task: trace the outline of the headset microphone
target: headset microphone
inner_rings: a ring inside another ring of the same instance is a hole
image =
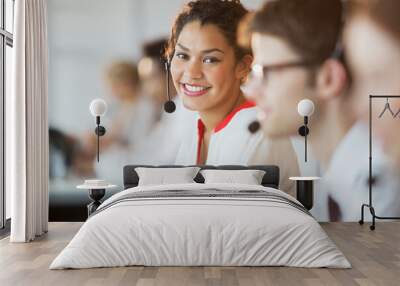
[[[167,95],[168,101],[165,102],[164,106],[164,110],[168,113],[172,113],[176,110],[176,106],[174,102],[171,99],[169,91],[170,77],[169,79],[170,69],[170,62],[169,60],[165,62],[166,75],[166,79]]]
[[[257,130],[259,130],[261,126],[259,121],[257,120],[256,120],[252,122],[248,125],[248,131],[253,134],[257,132],[259,131]]]

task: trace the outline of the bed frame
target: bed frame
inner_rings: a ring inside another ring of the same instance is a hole
[[[203,169],[209,169],[232,170],[247,170],[251,169],[262,170],[267,171],[262,180],[262,185],[266,187],[279,188],[279,167],[274,165],[255,165],[251,166],[229,165],[212,166],[210,165],[195,165]],[[128,165],[123,168],[123,175],[124,189],[135,187],[138,185],[139,179],[138,175],[135,170],[135,168],[140,167],[154,168],[157,167],[168,168],[187,167],[182,165],[162,165],[158,166],[150,165]],[[204,183],[204,179],[200,173],[193,179],[198,183]]]

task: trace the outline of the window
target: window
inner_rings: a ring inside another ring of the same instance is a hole
[[[11,195],[6,193],[5,184],[5,170],[4,168],[5,164],[4,160],[5,152],[5,102],[6,94],[11,93],[11,74],[13,62],[12,56],[13,38],[14,6],[14,0],[0,0],[0,228],[4,228],[6,221],[10,216],[9,197]]]
[[[13,29],[14,13],[14,0],[5,0],[5,30],[11,33],[13,33]]]

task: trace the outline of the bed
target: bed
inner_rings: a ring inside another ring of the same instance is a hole
[[[265,172],[259,185],[249,184],[204,182],[204,176],[199,172],[192,183],[140,185],[137,168],[157,168],[153,166],[143,166],[133,165],[124,167],[124,190],[106,200],[86,222],[72,240],[50,265],[50,269],[113,267],[134,265],[155,266],[272,266],[350,268],[349,262],[307,210],[296,200],[278,189],[279,171],[278,166],[198,166],[200,170],[260,170]],[[160,166],[164,168],[180,168],[185,166]]]

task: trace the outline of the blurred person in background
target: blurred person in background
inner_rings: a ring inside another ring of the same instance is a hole
[[[156,111],[154,106],[151,101],[140,93],[140,86],[138,73],[136,65],[129,61],[115,61],[105,70],[105,79],[110,95],[106,100],[110,107],[106,118],[110,118],[109,122],[105,122],[106,134],[100,139],[101,164],[95,164],[97,177],[115,182],[121,182],[122,178],[122,167],[129,162],[129,155],[135,150],[151,131],[154,126],[156,119]],[[93,131],[87,135],[86,142],[86,150],[96,151],[97,138]]]
[[[368,130],[364,124],[358,122],[351,103],[352,99],[349,91],[350,79],[340,46],[342,27],[342,5],[340,0],[294,0],[290,1],[278,0],[268,2],[250,19],[249,28],[251,33],[251,42],[255,58],[254,77],[250,82],[248,88],[253,90],[250,99],[255,100],[259,108],[259,118],[264,133],[268,136],[278,138],[296,135],[303,119],[297,114],[297,105],[301,99],[309,98],[315,103],[315,111],[309,122],[309,142],[314,155],[321,164],[323,176],[321,181],[316,183],[319,198],[311,212],[320,220],[343,221],[359,221],[361,204],[367,200],[368,188]],[[395,194],[400,185],[396,177],[390,177],[380,185],[380,195],[375,199],[377,209],[387,212],[400,213],[400,197]],[[382,154],[376,151],[376,158],[383,158]],[[380,160],[381,165],[385,164]]]
[[[241,90],[241,86],[248,74],[253,57],[250,50],[239,47],[236,41],[236,35],[240,19],[245,16],[248,12],[239,1],[220,1],[201,0],[189,2],[176,17],[168,47],[166,57],[171,63],[171,74],[177,91],[183,102],[184,106],[198,114],[198,121],[192,127],[187,137],[180,146],[175,164],[187,165],[194,164],[209,164],[214,165],[229,164],[240,165],[263,164],[271,164],[279,166],[281,174],[280,189],[294,196],[294,183],[288,180],[288,176],[297,176],[299,172],[296,154],[289,139],[274,141],[265,138],[262,133],[250,134],[247,128],[250,122],[256,120],[256,109],[254,103],[246,99]]]
[[[127,147],[131,148],[143,139],[151,130],[154,124],[156,116],[154,107],[150,101],[140,93],[140,83],[136,65],[128,61],[119,61],[111,64],[106,71],[105,78],[110,96],[110,105],[114,105],[115,113],[112,117],[109,127],[107,129],[107,136],[102,137],[102,152],[112,146],[123,147]]]
[[[93,158],[94,160],[93,152],[85,153],[80,146],[79,137],[70,134],[66,134],[60,130],[51,126],[49,128],[49,176],[50,180],[58,178],[62,178],[65,179],[72,176],[93,176],[94,172],[93,165]]]
[[[350,0],[348,4],[348,10],[344,35],[345,50],[351,72],[353,78],[354,108],[363,119],[367,121],[369,110],[369,95],[400,95],[400,0]],[[373,120],[374,127],[373,131],[382,142],[385,152],[395,164],[398,174],[400,170],[400,112],[400,98],[392,98],[390,102],[391,109],[397,117],[395,119],[388,111],[382,118],[377,119],[384,107],[386,100],[373,100]]]

